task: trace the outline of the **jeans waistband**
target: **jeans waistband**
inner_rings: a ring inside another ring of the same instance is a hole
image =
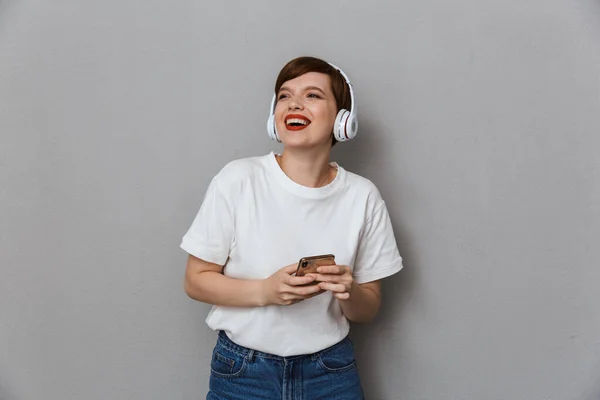
[[[301,358],[309,358],[314,359],[322,352],[336,347],[351,339],[347,337],[341,341],[327,348],[314,353],[308,354],[284,357],[251,349],[234,343],[226,334],[222,329],[218,334],[218,344],[243,357],[248,356],[249,359],[256,357],[278,360],[291,360]]]

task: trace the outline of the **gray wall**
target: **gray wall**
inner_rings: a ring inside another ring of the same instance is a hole
[[[209,179],[230,159],[267,153],[275,145],[267,139],[265,124],[273,83],[280,66],[297,55],[312,54],[340,64],[354,80],[360,111],[360,138],[335,148],[334,157],[348,169],[374,180],[387,200],[406,268],[384,284],[384,308],[374,324],[352,327],[361,373],[369,399],[436,400],[594,400],[600,398],[600,5],[593,1],[408,0],[401,2],[238,1],[228,2],[133,0],[78,1],[0,0],[0,400],[199,399],[207,391],[208,360],[216,336],[203,323],[209,307],[188,299],[181,288],[186,256],[177,246],[198,208]]]

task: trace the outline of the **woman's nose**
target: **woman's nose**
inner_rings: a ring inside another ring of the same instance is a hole
[[[302,108],[302,106],[300,102],[295,98],[291,98],[289,102],[288,103],[288,109],[291,110],[297,110]]]

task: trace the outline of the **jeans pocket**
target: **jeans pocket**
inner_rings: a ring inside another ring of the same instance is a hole
[[[356,368],[356,362],[353,347],[349,339],[344,339],[343,341],[333,346],[318,353],[317,359],[320,366],[327,371],[332,372],[343,372]]]
[[[223,378],[232,378],[240,376],[246,367],[247,363],[246,358],[221,346],[218,346],[214,349],[211,361],[211,371],[213,375]]]

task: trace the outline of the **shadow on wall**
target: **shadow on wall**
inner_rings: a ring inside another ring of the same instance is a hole
[[[400,332],[394,331],[394,321],[401,320],[402,311],[410,300],[416,284],[417,277],[415,269],[409,267],[413,258],[404,251],[403,259],[407,267],[396,275],[384,280],[382,291],[382,307],[379,314],[375,320],[369,324],[353,325],[351,329],[351,337],[355,346],[357,362],[366,399],[374,399],[397,400],[389,397],[390,393],[382,392],[388,385],[382,385],[381,378],[391,376],[387,371],[394,368],[400,360],[391,353],[391,358],[382,358],[388,362],[381,363],[381,354],[373,351],[372,347],[375,343],[384,342],[383,346],[393,346],[397,350],[403,348],[403,339]],[[397,236],[399,243],[404,236],[401,231]]]
[[[366,398],[371,399],[389,399],[389,394],[382,393],[381,376],[388,376],[385,372],[390,368],[390,364],[382,364],[377,353],[371,350],[371,346],[381,341],[394,344],[395,349],[402,348],[400,332],[394,331],[395,322],[401,319],[402,312],[413,297],[417,286],[418,272],[414,267],[418,255],[414,253],[410,232],[396,220],[392,220],[392,224],[400,253],[403,259],[404,268],[397,274],[384,280],[382,286],[382,308],[374,321],[368,324],[354,324],[351,329],[351,337],[355,347],[357,361]],[[377,127],[369,121],[361,120],[361,134],[353,141],[337,145],[332,158],[337,161],[346,169],[362,176],[366,175],[364,166],[370,162],[370,158],[383,154],[390,154],[383,150],[387,143],[370,133],[376,131]],[[395,204],[394,199],[385,198],[386,204]],[[374,176],[373,182],[381,189]]]

